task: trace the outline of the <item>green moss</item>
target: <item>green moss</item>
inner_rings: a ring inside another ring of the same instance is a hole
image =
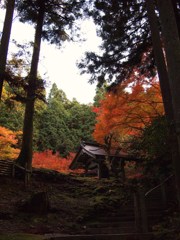
[[[5,235],[0,235],[0,239],[3,240],[43,240],[43,236],[38,235],[26,234],[3,234]]]
[[[158,224],[153,227],[154,237],[155,235],[155,240],[180,240],[180,231],[179,233],[180,225],[180,217],[179,212],[174,212],[171,216],[167,217],[164,221]]]

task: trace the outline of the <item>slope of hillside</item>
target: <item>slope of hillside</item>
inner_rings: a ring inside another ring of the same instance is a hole
[[[24,233],[41,234],[57,232],[58,233],[67,233],[71,234],[76,233],[81,233],[85,228],[84,223],[86,219],[95,217],[98,212],[110,210],[113,207],[123,201],[125,197],[121,192],[120,183],[116,181],[106,180],[99,180],[95,178],[86,178],[77,176],[61,174],[55,171],[43,170],[35,170],[29,185],[25,187],[24,182],[21,180],[10,178],[0,176],[0,234],[7,233]],[[44,202],[33,202],[31,197],[39,193],[45,193],[46,198],[48,198],[49,204],[47,211],[41,211]],[[32,206],[28,206],[29,202],[31,202]]]

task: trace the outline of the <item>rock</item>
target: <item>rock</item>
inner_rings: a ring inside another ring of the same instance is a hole
[[[25,212],[39,214],[45,214],[49,211],[50,207],[50,204],[48,194],[47,192],[43,191],[44,192],[39,192],[35,193],[26,201],[21,205],[20,209]]]

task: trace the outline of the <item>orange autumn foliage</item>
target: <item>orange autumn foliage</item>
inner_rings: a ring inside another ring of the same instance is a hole
[[[4,127],[0,126],[0,159],[3,160],[7,159],[14,160],[18,155],[20,150],[17,148],[18,140],[17,138],[20,133],[21,132],[14,132]]]
[[[60,157],[58,153],[54,154],[53,154],[51,150],[46,150],[48,151],[40,152],[35,152],[33,155],[33,159],[32,166],[36,168],[44,168],[48,169],[55,170],[62,173],[68,173],[72,172],[70,169],[69,170],[69,165],[70,165],[75,155],[75,153],[70,153],[68,157],[66,158],[64,158]],[[76,170],[78,171],[73,171],[73,172],[80,173],[83,171],[81,170]]]
[[[125,81],[115,88],[115,91],[106,94],[105,98],[101,101],[100,106],[97,112],[96,108],[97,117],[96,119],[97,121],[93,135],[94,139],[99,143],[104,144],[104,140],[106,136],[113,136],[113,140],[112,145],[115,146],[118,141],[122,141],[131,135],[135,135],[139,134],[146,125],[150,123],[153,119],[159,115],[163,115],[164,111],[162,99],[160,90],[159,83],[156,78],[148,80],[147,78],[142,79],[136,70],[132,75],[127,81]]]

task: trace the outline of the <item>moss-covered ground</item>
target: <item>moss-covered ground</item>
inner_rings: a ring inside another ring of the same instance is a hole
[[[119,181],[103,179],[101,180],[91,177],[83,177],[71,175],[65,175],[54,171],[42,170],[35,170],[28,186],[25,186],[23,180],[0,176],[0,234],[12,234],[17,233],[36,234],[38,235],[52,233],[69,233],[67,234],[79,233],[83,231],[84,221],[91,218],[92,219],[98,212],[107,211],[126,200]],[[33,194],[42,191],[47,192],[50,203],[50,207],[47,213],[42,214],[29,212],[22,208],[24,202],[26,202]],[[20,234],[16,238],[11,235],[11,239],[21,239]],[[9,238],[2,235],[0,239],[9,239]]]

